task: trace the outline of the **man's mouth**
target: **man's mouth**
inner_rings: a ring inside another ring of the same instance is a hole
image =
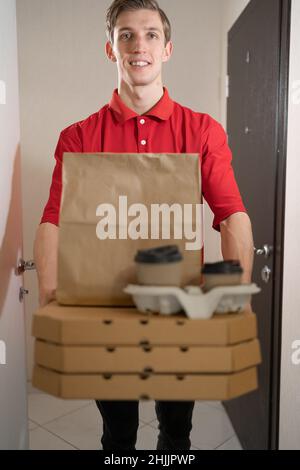
[[[151,62],[145,61],[131,61],[130,64],[131,66],[136,67],[145,67],[152,64],[149,63]]]

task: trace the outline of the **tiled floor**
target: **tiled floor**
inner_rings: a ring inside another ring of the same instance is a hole
[[[29,413],[30,446],[31,450],[70,450],[74,449],[87,450],[92,450],[101,448],[100,440],[102,428],[101,416],[93,401],[80,401],[62,400],[40,392],[29,385],[28,393]],[[241,446],[236,436],[229,420],[221,404],[217,402],[196,402],[193,417],[193,428],[191,434],[192,450],[207,450],[211,449],[224,450],[241,450]],[[136,449],[141,450],[156,450],[157,434],[157,421],[153,402],[140,402],[140,423]]]

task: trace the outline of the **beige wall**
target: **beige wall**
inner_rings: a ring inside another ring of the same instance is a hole
[[[117,85],[117,73],[114,65],[108,62],[104,54],[105,31],[104,26],[104,14],[111,0],[17,0],[21,111],[21,147],[23,159],[22,175],[23,179],[24,247],[25,259],[31,259],[35,231],[47,198],[54,163],[53,154],[60,130],[74,122],[83,119],[103,106],[110,98],[112,91]],[[237,4],[244,5],[245,1],[215,0],[159,0],[169,16],[173,26],[174,55],[170,63],[166,64],[164,80],[173,99],[195,110],[211,114],[217,120],[221,120],[224,101],[220,87],[222,81],[221,72],[224,30],[238,12]],[[205,248],[207,261],[221,259],[220,236],[211,229],[213,215],[206,206],[205,213]],[[26,286],[31,291],[26,301],[27,319],[37,306],[37,285],[35,272],[26,273]],[[28,321],[29,370],[31,368],[32,342],[30,335],[30,321]],[[222,22],[225,14],[228,19],[226,25]]]
[[[242,12],[246,7],[250,0],[226,0],[222,2],[223,13],[222,11],[222,21],[221,44],[221,69],[220,92],[221,100],[220,117],[220,121],[226,129],[226,87],[227,65],[227,36],[229,31]]]
[[[280,417],[280,449],[287,449],[300,450],[300,318],[299,314],[300,296],[299,284],[300,258],[299,236],[300,230],[300,209],[299,198],[300,176],[299,156],[300,140],[299,128],[300,116],[300,4],[299,0],[292,0],[292,27],[291,34],[289,102],[287,161],[285,219],[284,264],[282,319],[282,347],[281,370]]]

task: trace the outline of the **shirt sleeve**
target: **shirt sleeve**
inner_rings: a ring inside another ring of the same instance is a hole
[[[214,214],[213,228],[220,233],[220,223],[231,215],[237,212],[247,212],[242,200],[231,163],[232,161],[232,154],[228,144],[227,135],[221,125],[211,117],[208,128],[204,134],[204,143],[202,149],[202,163],[201,167],[202,179],[202,192],[204,197]]]
[[[56,162],[52,177],[52,182],[50,188],[50,192],[48,201],[44,209],[40,224],[47,223],[47,222],[59,226],[59,216],[61,199],[62,189],[62,166],[63,154],[66,152],[82,152],[82,142],[75,126],[74,125],[61,132],[55,152],[55,158]]]

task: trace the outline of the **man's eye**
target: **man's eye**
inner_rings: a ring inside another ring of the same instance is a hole
[[[157,35],[154,33],[149,33],[149,35],[153,38],[157,38]]]
[[[130,37],[130,33],[125,33],[121,35],[121,39],[129,39]]]

